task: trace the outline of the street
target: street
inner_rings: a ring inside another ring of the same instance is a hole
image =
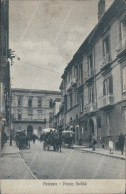
[[[125,177],[125,160],[122,160],[115,158],[108,157],[100,155],[93,153],[84,153],[83,154],[81,150],[70,149],[64,148],[61,153],[59,152],[54,152],[51,148],[50,151],[43,151],[43,144],[38,141],[36,141],[34,145],[31,141],[31,145],[30,149],[26,149],[20,150],[21,154],[21,156],[24,160],[35,176],[39,179],[124,179]]]

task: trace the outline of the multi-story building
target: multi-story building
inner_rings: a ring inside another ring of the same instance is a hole
[[[10,89],[10,64],[8,60],[9,56],[8,57],[9,45],[9,0],[2,0],[0,3],[0,151],[1,149],[1,145],[3,145],[3,140],[2,135],[4,131],[5,133],[5,128],[9,127],[9,123],[10,119],[9,120],[10,110],[10,102],[11,98]]]
[[[50,122],[50,127],[55,128],[57,128],[57,117],[56,119],[57,115],[58,111],[59,113],[59,109],[61,102],[61,96],[60,98],[56,98],[54,102],[53,103],[53,111],[50,115],[50,117],[49,122],[50,120],[49,124]]]
[[[72,128],[75,132],[75,139],[76,143],[89,144],[92,134],[94,134],[98,142],[99,143],[103,143],[107,145],[110,138],[115,142],[116,142],[120,133],[121,132],[125,133],[126,127],[126,4],[124,0],[115,0],[108,10],[105,13],[105,0],[100,0],[98,6],[98,23],[92,31],[85,40],[73,57],[73,58],[64,70],[64,74],[62,75],[63,83],[62,94],[64,106],[64,114],[65,128]]]
[[[49,121],[50,119],[50,115],[54,114],[53,113],[53,103],[55,100],[56,99],[61,97],[61,92],[57,91],[36,90],[26,89],[12,89],[12,127],[14,131],[19,130],[25,130],[25,133],[30,135],[34,134],[33,133],[38,135],[38,137],[41,133],[43,128],[48,128],[50,125]]]
[[[56,99],[53,104],[53,112],[50,117],[50,127],[56,128],[59,132],[62,132],[62,129],[63,131],[65,126],[63,125],[65,124],[64,119],[64,107],[63,100],[63,96],[61,97]],[[61,90],[61,94],[62,92],[63,86],[63,82],[62,82],[59,89]]]

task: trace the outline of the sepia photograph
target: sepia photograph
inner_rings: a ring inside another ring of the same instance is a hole
[[[126,194],[126,189],[125,183],[126,175],[125,171],[126,169],[126,4],[125,0],[1,0],[0,3],[0,111],[0,194],[44,194],[48,193],[57,194],[72,194],[94,193]]]

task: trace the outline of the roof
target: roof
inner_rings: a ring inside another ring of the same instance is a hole
[[[16,88],[11,88],[11,91],[14,92],[28,93],[37,93],[41,94],[39,93],[46,94],[54,94],[61,95],[61,92],[59,91],[46,90],[42,90],[30,89]]]
[[[126,9],[126,2],[123,0],[115,0],[108,10],[107,10],[103,16],[99,21],[98,23],[91,32],[82,44],[73,57],[73,58],[70,62],[65,69],[64,74],[60,77],[64,78],[71,67],[77,62],[81,61],[81,60],[83,57],[84,53],[88,53],[92,48],[94,44],[101,35],[105,29],[110,27],[110,24],[114,19],[119,17],[121,13],[123,13]]]

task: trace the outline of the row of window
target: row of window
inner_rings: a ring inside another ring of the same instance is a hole
[[[83,68],[82,63],[80,66],[79,64],[79,68],[77,65],[75,65],[74,70],[74,76],[78,81],[80,78],[80,84],[84,83],[83,82]],[[87,58],[88,69],[87,74],[88,76],[92,76],[94,74],[93,61],[93,53],[90,53]],[[109,40],[109,36],[107,36],[103,41],[103,55],[104,57],[109,55],[110,51],[110,47],[109,44],[110,46]],[[72,78],[72,69],[68,74],[68,76],[65,81],[65,85],[70,82],[71,82]]]
[[[40,119],[38,120],[42,119],[42,111],[38,111],[37,117],[39,117],[36,119]],[[20,111],[18,111],[18,120],[22,120],[22,112]],[[28,111],[28,116],[27,114],[28,118],[32,118],[33,116],[33,112],[32,111]]]
[[[108,78],[107,76],[103,82],[103,96],[110,95],[108,94],[113,94],[113,79],[112,75],[109,75]],[[67,112],[68,108],[68,98],[67,100],[68,97],[70,102],[70,106],[69,108],[71,108],[78,103],[78,95],[76,91],[76,94],[71,93],[71,94],[67,96],[66,95],[64,99],[65,103],[65,109]],[[94,90],[94,85],[91,85],[88,89],[88,103],[91,104],[89,103],[94,103],[94,97],[95,99]],[[125,66],[123,67],[122,68],[122,92],[126,92],[126,66]],[[80,97],[80,112],[83,112],[84,104],[84,98],[82,94]],[[73,96],[74,94],[74,98],[73,100]],[[75,101],[75,103],[72,102]]]
[[[29,98],[28,101],[28,107],[31,108],[32,108],[33,104],[33,102],[32,98]],[[22,97],[18,97],[18,107],[22,107]],[[42,100],[40,97],[38,100],[38,108],[42,108]],[[49,101],[49,107],[51,108],[53,105],[53,101],[51,98]]]
[[[64,82],[64,86],[65,86],[69,83],[71,82],[72,78],[73,77],[77,79],[78,81],[80,78],[80,84],[84,83],[83,82],[83,68],[82,64],[78,66],[76,65],[75,65],[73,70],[69,71],[68,75]],[[109,61],[110,59],[110,38],[108,34],[103,40],[103,59],[105,60],[103,60],[105,63]],[[87,71],[88,76],[90,76],[94,73],[93,62],[94,64],[93,59],[93,53],[90,53],[87,57],[88,73]],[[126,38],[126,22],[124,21],[123,20],[120,24],[120,40],[125,42]]]

